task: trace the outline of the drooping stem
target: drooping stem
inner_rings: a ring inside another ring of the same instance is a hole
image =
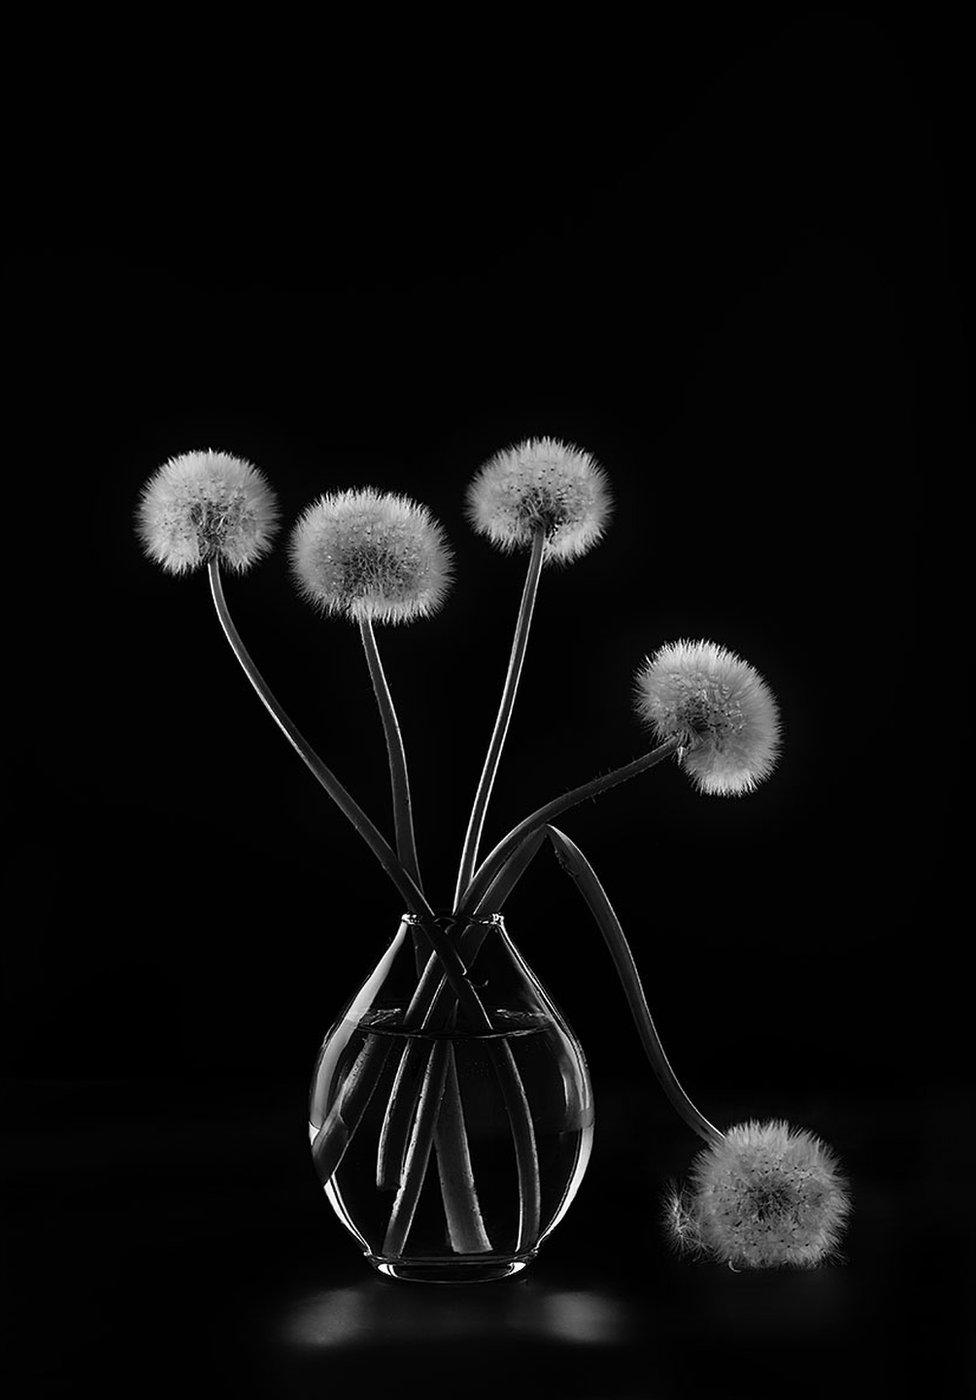
[[[631,778],[652,768],[677,751],[681,745],[680,738],[672,738],[638,759],[576,788],[551,801],[526,818],[505,837],[482,863],[468,886],[456,911],[463,918],[472,908],[477,907],[505,864],[521,843],[567,811],[585,801],[596,797]]]
[[[491,1022],[465,974],[465,970],[451,941],[437,923],[432,909],[414,880],[402,866],[389,844],[348,791],[313,749],[280,705],[244,646],[231,617],[224,596],[218,561],[214,558],[208,565],[211,593],[224,634],[252,687],[286,738],[373,853],[410,911],[421,918],[423,931],[443,965],[444,971],[462,1006],[476,1025],[490,1028]]]
[[[620,922],[594,870],[580,849],[563,833],[550,825],[549,835],[561,865],[580,890],[604,939],[623,987],[641,1042],[654,1071],[672,1106],[691,1130],[710,1144],[724,1142],[724,1135],[700,1113],[683,1089],[667,1057],[652,1018],[635,961]]]
[[[456,909],[476,867],[479,847],[486,814],[514,707],[525,656],[545,550],[545,533],[539,529],[533,536],[530,555],[506,677],[492,735],[471,811],[460,863],[455,894]]]
[[[405,750],[396,711],[386,678],[371,620],[367,615],[359,618],[359,628],[369,671],[384,730],[390,773],[397,854],[402,865],[419,888],[423,888],[419,867],[412,814],[410,787]]]
[[[527,837],[516,849],[503,866],[482,898],[474,912],[476,918],[489,913],[501,913],[507,900],[537,854],[545,838],[544,830]]]

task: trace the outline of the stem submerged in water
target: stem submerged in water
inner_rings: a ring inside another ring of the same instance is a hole
[[[445,1087],[434,1138],[441,1191],[452,1249],[458,1253],[488,1253],[492,1247],[484,1225],[477,1194],[470,1155],[453,1045],[448,1042]]]
[[[380,1189],[389,1189],[398,1181],[407,1149],[409,1130],[419,1091],[420,1043],[410,1038],[403,1050],[381,1130],[377,1158],[377,1184]],[[430,956],[403,1019],[404,1029],[441,1029],[457,1007],[437,959]],[[486,896],[485,907],[490,898],[492,912],[499,912],[544,841],[544,833],[539,833],[525,841],[499,875]],[[467,969],[472,966],[490,927],[486,921],[468,923],[457,945],[460,958]]]

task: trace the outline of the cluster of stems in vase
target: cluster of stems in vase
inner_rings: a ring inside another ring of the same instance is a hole
[[[579,558],[601,538],[611,509],[605,474],[588,453],[545,437],[520,443],[488,460],[467,488],[467,513],[474,528],[504,550],[524,550],[529,558],[505,680],[460,855],[451,910],[441,913],[426,893],[414,830],[409,773],[403,738],[377,643],[376,623],[405,623],[438,608],[449,586],[452,560],[442,529],[424,507],[407,498],[366,489],[324,494],[301,515],[291,533],[290,558],[298,589],[322,612],[347,618],[357,626],[380,715],[390,770],[394,839],[392,845],[286,714],[244,645],[229,612],[221,569],[244,570],[268,549],[277,524],[275,500],[259,471],[226,453],[192,452],[166,463],[148,483],[139,507],[139,529],[147,552],[173,574],[205,567],[223,633],[254,690],[291,745],[375,856],[408,911],[413,932],[417,985],[399,1025],[408,1035],[397,1066],[377,1150],[376,1186],[394,1193],[383,1253],[397,1256],[408,1236],[431,1153],[435,1152],[449,1237],[457,1253],[476,1254],[493,1248],[480,1213],[450,1038],[422,1035],[453,1028],[491,1032],[495,1025],[471,975],[492,915],[497,915],[548,835],[586,901],[611,952],[647,1053],[674,1107],[708,1146],[725,1150],[730,1140],[698,1112],[681,1089],[659,1041],[623,931],[588,861],[554,823],[572,808],[676,756],[700,792],[722,794],[748,793],[775,767],[779,732],[776,703],[761,677],[734,654],[709,642],[672,642],[645,659],[637,675],[637,707],[657,741],[637,758],[553,798],[520,821],[482,858],[482,837],[525,662],[537,593],[546,566]],[[504,1038],[487,1042],[513,1139],[519,1190],[518,1251],[531,1249],[539,1238],[539,1168],[532,1120],[518,1067]],[[379,1070],[374,1060],[391,1052],[383,1037],[369,1037],[312,1144],[321,1178],[335,1172],[360,1120]],[[707,1232],[683,1200],[684,1234],[708,1243]]]

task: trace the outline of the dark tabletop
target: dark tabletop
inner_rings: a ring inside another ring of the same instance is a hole
[[[327,1396],[349,1387],[361,1395],[493,1394],[588,1397],[755,1396],[788,1385],[792,1395],[965,1395],[972,1376],[973,1232],[956,1207],[973,1169],[964,1101],[921,1094],[910,1100],[797,1104],[796,1121],[828,1120],[852,1181],[856,1212],[842,1263],[810,1272],[741,1273],[673,1257],[659,1227],[659,1199],[668,1177],[681,1175],[695,1147],[641,1085],[597,1084],[599,1117],[594,1156],[576,1202],[526,1274],[508,1282],[463,1286],[397,1284],[371,1272],[323,1199],[303,1142],[303,1086],[264,1083],[240,1093],[219,1084],[46,1083],[7,1090],[8,1117],[25,1125],[9,1134],[7,1151],[8,1320],[19,1377],[15,1395],[61,1396],[92,1387],[99,1395]]]

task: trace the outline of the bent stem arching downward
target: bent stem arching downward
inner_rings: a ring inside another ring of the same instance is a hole
[[[689,1128],[709,1144],[722,1143],[726,1138],[694,1105],[682,1087],[667,1057],[653,1021],[634,958],[619,920],[593,868],[580,849],[563,833],[550,825],[549,834],[560,864],[579,889],[605,941],[624,991],[643,1047],[669,1102]]]
[[[583,802],[595,797],[652,768],[679,750],[682,742],[680,738],[672,738],[630,763],[592,780],[554,799],[527,817],[500,841],[480,866],[468,886],[456,911],[461,923],[469,911],[480,904],[486,892],[517,848],[526,840],[562,814]]]
[[[456,923],[464,930],[457,947],[463,964],[470,970],[488,930],[486,925],[478,920],[482,910],[499,907],[494,896],[505,883],[509,870],[525,868],[536,852],[549,822],[561,813],[616,786],[634,776],[651,769],[680,748],[680,740],[674,738],[632,762],[556,798],[524,820],[500,842],[478,870],[465,895]],[[420,1080],[419,1051],[412,1040],[403,1052],[382,1127],[378,1160],[378,1178],[391,1179],[409,1151],[408,1132],[425,1078]],[[452,990],[431,958],[403,1020],[407,1028],[434,1029],[441,1025],[455,1003]],[[512,1110],[519,1113],[519,1107],[513,1095]],[[526,1147],[522,1161],[527,1161],[530,1155]]]
[[[498,769],[513,710],[523,667],[546,545],[545,533],[540,529],[533,535],[528,566],[506,675],[499,706],[485,761],[473,803],[460,862],[455,893],[455,909],[458,905],[469,883],[477,863],[478,850],[487,810]]]

